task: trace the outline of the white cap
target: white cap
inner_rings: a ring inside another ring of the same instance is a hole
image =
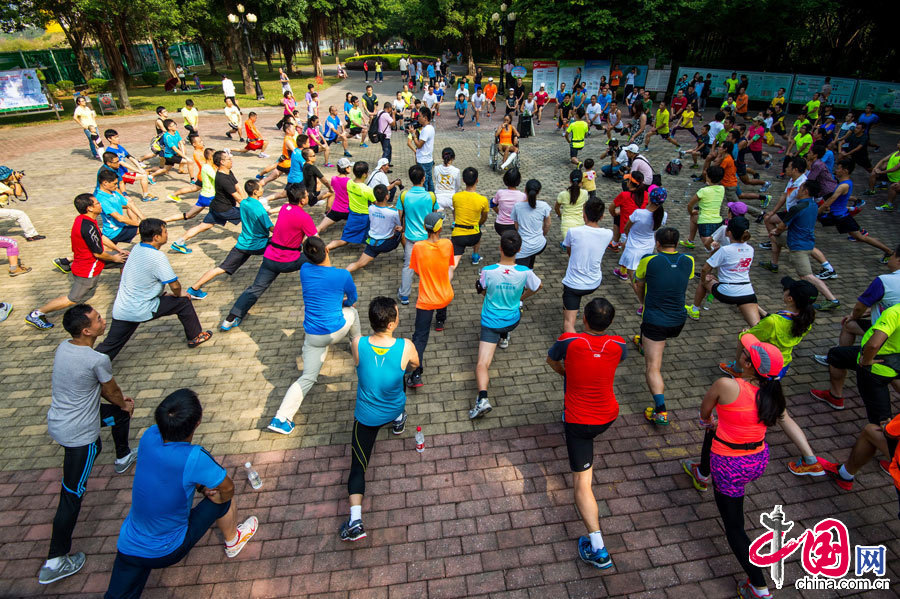
[[[488,80],[490,82],[492,82],[494,80],[493,77],[489,77]]]
[[[378,160],[375,169],[380,169],[385,166],[389,164],[389,160],[383,157]]]
[[[639,146],[636,144],[631,144],[627,145],[622,149],[627,152],[638,153],[639,153]]]
[[[337,167],[342,168],[349,168],[354,164],[346,157],[341,157],[337,162]]]

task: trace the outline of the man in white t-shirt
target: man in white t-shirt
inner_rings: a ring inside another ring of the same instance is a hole
[[[480,117],[486,101],[486,97],[479,85],[476,90],[471,99],[473,110],[472,120],[476,121],[476,126],[480,126]]]
[[[387,189],[389,194],[388,201],[392,202],[398,190],[402,188],[401,180],[399,177],[390,182],[387,174],[390,166],[388,160],[383,157],[378,160],[375,168],[372,173],[366,181],[366,185],[373,190],[376,185],[383,184]]]
[[[238,106],[236,99],[236,92],[235,87],[233,82],[227,75],[223,74],[222,77],[222,88],[224,99],[228,99],[230,98],[235,106]]]
[[[800,188],[807,179],[806,174],[807,163],[805,159],[797,157],[791,160],[786,170],[786,174],[789,178],[784,192],[779,200],[765,216],[764,221],[768,233],[772,232],[782,220],[787,213],[796,203],[797,194]],[[771,242],[766,241],[759,244],[760,249],[771,249]]]
[[[399,60],[399,70],[402,78],[407,76],[408,64],[406,58],[401,56]]]
[[[598,130],[603,128],[602,121],[603,110],[601,105],[597,101],[597,95],[593,95],[592,94],[589,105],[585,108],[587,120],[589,127],[593,126]]]
[[[433,110],[435,105],[438,101],[438,97],[434,92],[434,86],[429,86],[427,91],[422,97],[422,101],[429,110]]]
[[[598,197],[585,202],[583,213],[585,225],[569,229],[563,242],[569,255],[567,270],[563,281],[564,333],[574,333],[576,320],[581,302],[581,298],[594,292],[602,283],[602,273],[601,262],[613,235],[611,230],[598,227],[604,212],[604,204]]]
[[[432,110],[423,106],[419,112],[418,120],[420,128],[411,128],[408,134],[407,146],[415,152],[416,162],[425,170],[425,177],[424,186],[427,191],[434,192],[433,171],[434,166],[433,153],[435,134],[435,130],[431,122]]]

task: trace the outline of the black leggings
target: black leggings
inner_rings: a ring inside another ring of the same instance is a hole
[[[349,495],[365,493],[365,474],[369,461],[379,430],[390,422],[377,426],[367,426],[354,419],[351,443],[351,466],[347,485]]]
[[[542,253],[543,253],[546,248],[546,241],[545,245],[537,252],[529,256],[523,258],[519,258],[515,260],[515,264],[529,267],[527,268],[533,269],[534,267],[536,257]]]
[[[756,587],[766,587],[767,583],[761,569],[750,563],[749,556],[750,540],[744,528],[744,513],[743,509],[744,497],[731,497],[720,493],[714,489],[715,500],[724,525],[727,540],[733,553],[748,576],[751,584]]]

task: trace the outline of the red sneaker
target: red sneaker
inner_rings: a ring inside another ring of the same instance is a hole
[[[820,457],[816,459],[826,472],[843,491],[851,491],[853,486],[853,481],[848,481],[841,477],[838,472],[839,468],[839,464],[832,463]]]
[[[890,461],[888,460],[879,460],[879,464],[880,468],[884,473],[889,475],[890,477]]]
[[[828,389],[823,390],[811,389],[810,394],[813,398],[826,404],[836,410],[844,410],[844,402],[843,398],[834,397]]]

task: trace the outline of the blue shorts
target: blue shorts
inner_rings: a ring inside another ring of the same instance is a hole
[[[202,222],[204,223],[223,226],[229,222],[236,225],[241,223],[240,212],[237,207],[233,207],[225,212],[215,212],[210,210]]]
[[[204,208],[209,206],[213,198],[201,195],[200,195],[195,205],[199,207],[204,207]]]
[[[498,343],[503,338],[508,337],[509,333],[517,327],[520,321],[516,321],[516,322],[505,327],[497,328],[486,327],[482,322],[479,341],[490,343]]]
[[[393,251],[399,245],[401,238],[401,234],[398,233],[391,237],[386,239],[377,240],[369,238],[365,240],[366,246],[364,249],[364,254],[374,258],[381,254]]]
[[[360,244],[366,240],[369,226],[369,221],[368,214],[355,213],[351,211],[348,216],[346,224],[344,226],[341,240],[350,243]]]
[[[698,230],[700,237],[712,237],[713,233],[722,225],[722,221],[718,223],[706,223],[698,224]]]

